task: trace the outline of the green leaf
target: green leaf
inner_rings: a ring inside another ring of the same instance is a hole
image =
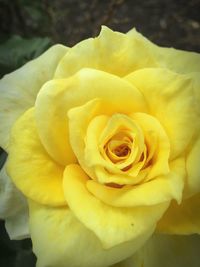
[[[0,45],[0,76],[1,76],[18,68],[30,60],[37,57],[50,47],[53,43],[50,38],[46,37],[45,38],[41,38],[37,37],[29,39],[25,39],[17,35],[14,35],[5,42],[1,44]]]

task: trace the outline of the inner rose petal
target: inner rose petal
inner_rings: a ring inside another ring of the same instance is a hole
[[[113,114],[109,119],[104,129],[101,134],[99,142],[99,149],[101,154],[105,160],[110,162],[115,165],[115,168],[122,170],[138,162],[144,150],[145,145],[144,144],[144,140],[142,131],[127,115],[121,114]]]
[[[169,166],[170,146],[169,139],[164,129],[158,120],[154,117],[148,114],[144,113],[132,113],[134,114],[130,114],[130,116],[142,129],[145,137],[145,141],[148,152],[146,161],[144,165],[143,170],[147,169],[148,170],[148,174],[146,178],[144,179],[147,181],[153,179],[158,176],[168,174],[169,172]]]
[[[136,113],[128,115],[117,113],[110,116],[101,115],[93,118],[88,125],[85,141],[85,148],[84,152],[85,158],[85,163],[94,173],[93,179],[103,184],[116,187],[126,185],[137,185],[169,172],[168,161],[170,148],[167,136],[159,122],[151,116],[144,113]]]
[[[82,168],[92,180],[105,185],[120,187],[126,185],[137,185],[155,178],[160,175],[167,174],[169,170],[168,162],[170,150],[168,137],[159,121],[152,116],[145,113],[140,113],[136,112],[132,113],[115,113],[115,107],[107,113],[106,106],[107,102],[104,102],[100,99],[93,99],[83,106],[72,109],[68,115],[70,119],[70,139],[72,147],[76,151],[79,163]]]
[[[130,156],[132,145],[133,141],[131,137],[127,136],[126,135],[124,132],[119,132],[119,133],[115,135],[105,144],[104,149],[107,155],[113,163],[122,162]]]
[[[88,127],[85,139],[85,164],[90,167],[95,175],[95,180],[101,183],[108,184],[116,184],[120,185],[129,184],[134,184],[139,182],[146,176],[144,171],[140,174],[141,169],[143,168],[147,158],[147,148],[145,142],[143,133],[140,127],[127,115],[117,113],[109,117],[103,115],[94,117],[89,124]]]

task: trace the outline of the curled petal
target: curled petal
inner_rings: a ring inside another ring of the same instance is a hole
[[[169,172],[169,166],[168,164],[170,152],[170,146],[168,137],[160,122],[154,117],[144,113],[133,113],[131,116],[135,122],[139,123],[138,124],[142,129],[144,134],[148,149],[148,156],[150,156],[150,160],[151,164],[150,170],[148,171],[147,178],[144,180],[149,180],[156,177],[161,175],[168,174]],[[156,143],[154,148],[153,146],[153,151],[151,152],[153,144],[152,144],[154,140],[152,137],[152,135],[156,137]]]
[[[135,186],[125,186],[121,188],[115,188],[100,184],[92,180],[88,180],[86,184],[88,189],[95,197],[99,199],[106,204],[111,205],[117,207],[131,207],[143,205],[148,206],[154,205],[168,201],[174,198],[180,203],[182,198],[182,194],[184,183],[185,175],[184,162],[184,158],[178,159],[170,163],[170,171],[168,175],[159,176],[147,182],[144,182]]]
[[[144,149],[144,141],[143,134],[141,130],[128,116],[122,114],[113,114],[110,118],[104,115],[100,116],[96,116],[88,125],[87,132],[85,138],[84,161],[84,165],[89,166],[94,172],[95,178],[101,183],[131,184],[135,184],[142,179],[138,174],[144,163],[144,160],[139,162],[139,160]],[[114,138],[119,138],[119,140],[123,141],[123,137],[127,139],[131,138],[132,140],[130,147],[131,152],[128,158],[118,163],[112,162],[107,154],[106,149],[106,144],[112,142],[108,142],[110,138],[115,141]],[[126,173],[121,169],[131,165],[134,165]]]

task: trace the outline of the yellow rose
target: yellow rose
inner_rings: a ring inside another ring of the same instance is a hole
[[[1,81],[0,121],[3,126],[0,132],[1,146],[8,151],[7,171],[16,186],[28,200],[29,206],[30,236],[33,242],[33,249],[38,259],[38,267],[104,267],[113,265],[127,267],[158,267],[162,266],[179,267],[198,264],[198,252],[197,248],[200,244],[200,239],[197,235],[186,237],[168,237],[169,234],[183,235],[200,234],[200,167],[198,163],[200,154],[200,83],[199,79],[200,61],[200,54],[158,47],[146,39],[135,30],[122,34],[103,27],[99,37],[86,40],[69,49],[56,45],[39,58],[6,77]],[[165,264],[162,257],[168,257]]]

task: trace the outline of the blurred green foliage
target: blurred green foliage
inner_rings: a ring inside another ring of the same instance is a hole
[[[45,33],[45,29],[47,29],[46,33],[48,33],[49,17],[46,11],[44,1],[34,0],[35,1],[25,0],[14,0],[12,1],[0,0],[0,16],[2,21],[1,25],[0,36],[0,78],[5,74],[10,72],[18,68],[30,60],[37,57],[50,47],[53,43],[52,39],[48,37]],[[44,28],[44,32],[40,31]],[[40,36],[37,36],[39,32]]]
[[[52,45],[52,41],[48,38],[42,38],[36,37],[28,39],[25,39],[19,36],[15,35],[14,35],[4,42],[5,43],[0,44],[0,74],[1,78],[5,73],[8,73],[18,68],[24,64],[28,61],[39,56],[41,54],[48,48]]]

